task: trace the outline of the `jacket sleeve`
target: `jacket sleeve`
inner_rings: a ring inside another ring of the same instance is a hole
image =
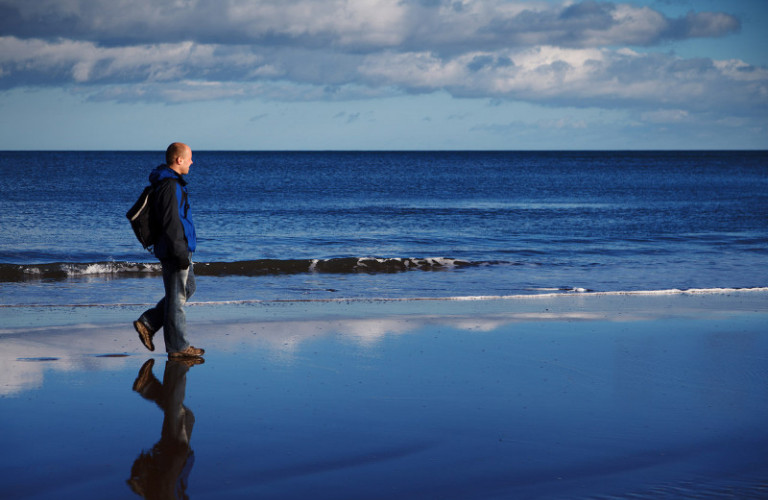
[[[178,183],[172,180],[168,180],[161,183],[158,187],[156,193],[156,200],[157,216],[160,228],[160,237],[166,240],[169,255],[167,257],[184,260],[189,258],[188,246],[179,214],[179,201],[177,195],[177,187]]]

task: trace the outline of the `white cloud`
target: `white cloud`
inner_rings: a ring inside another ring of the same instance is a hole
[[[93,99],[187,101],[260,97],[283,100],[338,100],[407,93],[446,91],[455,97],[478,97],[580,107],[638,107],[743,114],[764,113],[768,99],[768,71],[737,60],[682,59],[669,54],[639,52],[628,48],[693,37],[715,37],[739,31],[740,23],[734,16],[713,12],[692,12],[681,18],[669,18],[657,10],[625,3],[587,1],[557,5],[547,2],[496,0],[136,0],[40,0],[33,2],[0,0],[0,67],[0,89],[29,86],[75,86]]]
[[[63,40],[49,42],[40,39],[24,40],[13,37],[0,37],[0,66],[11,76],[25,75],[31,80],[37,75],[54,75],[58,83],[135,82],[175,81],[190,75],[197,79],[206,80],[206,75],[228,74],[228,79],[241,78],[245,75],[272,76],[280,72],[273,66],[263,63],[264,58],[255,54],[246,47],[228,47],[187,42],[119,47],[103,47],[90,42]]]
[[[690,115],[687,111],[679,109],[663,109],[659,110],[647,112],[641,114],[641,120],[645,122],[662,124],[665,123],[679,123],[688,121]]]
[[[765,110],[768,85],[768,70],[733,61],[722,63],[705,60],[685,60],[669,55],[643,54],[627,50],[589,49],[567,49],[556,47],[538,47],[517,51],[467,54],[443,59],[428,53],[403,54],[387,53],[368,56],[359,71],[373,81],[377,80],[401,87],[425,91],[447,89],[456,96],[486,96],[538,102],[554,102],[576,106],[629,106],[667,103],[690,109],[716,109],[746,112],[754,111],[755,107]],[[490,63],[481,67],[474,64],[481,56]],[[717,101],[707,100],[707,96],[717,96]],[[504,64],[494,64],[493,61],[509,61]]]
[[[734,60],[682,59],[668,54],[640,53],[628,49],[540,47],[467,52],[455,55],[440,55],[434,52],[404,52],[390,51],[337,57],[331,52],[308,53],[303,50],[267,50],[245,45],[232,46],[187,42],[105,48],[92,42],[65,40],[50,41],[0,37],[0,69],[8,87],[17,79],[35,82],[54,74],[64,84],[107,85],[93,90],[94,97],[124,99],[164,99],[172,102],[260,96],[284,100],[357,98],[391,94],[393,88],[406,92],[430,92],[444,90],[457,97],[479,97],[555,103],[578,107],[649,106],[687,110],[714,110],[753,114],[765,110],[768,100],[768,70]]]

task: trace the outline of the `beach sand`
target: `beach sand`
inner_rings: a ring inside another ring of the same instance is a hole
[[[768,498],[768,292],[735,292],[640,295],[581,294],[488,300],[285,302],[189,305],[189,340],[207,351],[204,364],[190,366],[167,361],[160,336],[154,354],[142,348],[131,325],[144,306],[0,309],[5,322],[0,332],[0,481],[2,498],[175,498],[183,492],[191,498],[450,499],[523,498]]]

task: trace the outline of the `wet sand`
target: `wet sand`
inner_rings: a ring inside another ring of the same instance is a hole
[[[768,489],[768,295],[764,291],[698,295],[628,296],[579,295],[505,300],[238,304],[198,305],[187,308],[191,342],[206,349],[205,364],[189,365],[166,361],[161,338],[156,338],[157,351],[151,354],[140,345],[130,323],[143,307],[1,309],[7,325],[0,329],[0,481],[3,498],[176,498],[182,492],[192,498],[466,499],[483,498],[695,498],[699,497],[766,498]]]

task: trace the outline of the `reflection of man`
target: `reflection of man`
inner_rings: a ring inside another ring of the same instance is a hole
[[[176,499],[187,498],[186,491],[189,473],[194,461],[194,455],[190,445],[190,439],[194,422],[194,414],[182,404],[185,397],[186,373],[193,364],[199,364],[204,361],[200,358],[188,358],[178,360],[170,359],[166,362],[162,385],[152,373],[154,359],[149,359],[141,368],[132,389],[146,399],[155,402],[164,412],[164,417],[160,441],[148,452],[142,451],[132,466],[130,479],[126,482],[136,494],[148,499]]]

